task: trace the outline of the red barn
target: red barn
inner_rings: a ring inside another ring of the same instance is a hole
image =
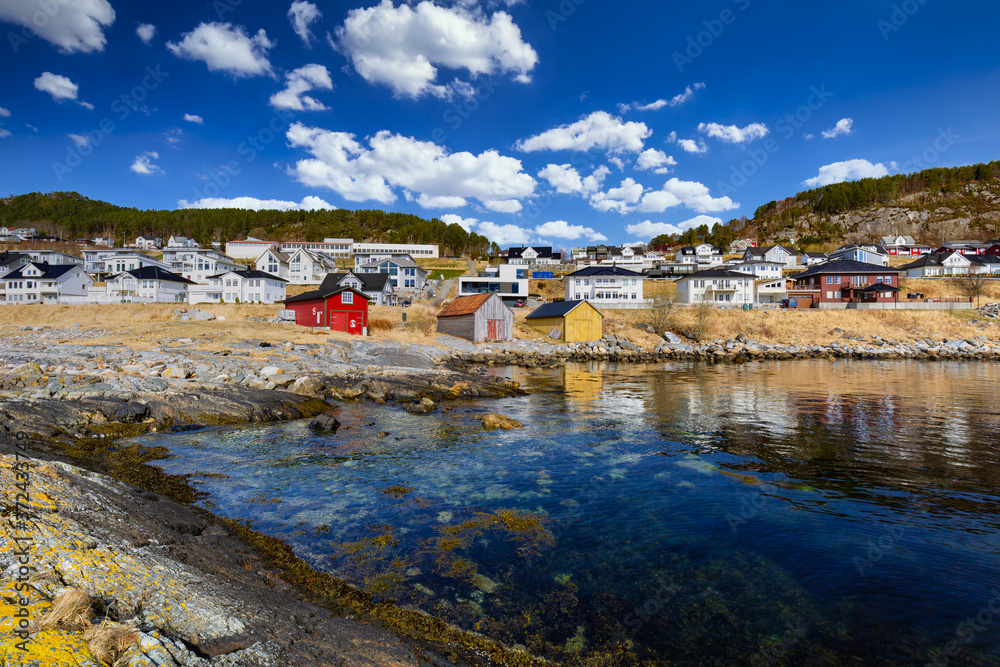
[[[331,330],[357,335],[367,335],[369,297],[357,290],[347,287],[337,287],[311,291],[285,299],[285,306],[296,313],[296,324],[311,327],[325,327]]]

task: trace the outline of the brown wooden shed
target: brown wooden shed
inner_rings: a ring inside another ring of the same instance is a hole
[[[493,292],[485,294],[481,294],[458,297],[437,314],[437,331],[479,343],[487,341],[509,341],[513,339],[513,313],[503,302],[499,294]]]
[[[526,317],[526,323],[555,338],[554,331],[558,332],[558,339],[567,342],[579,342],[599,340],[602,336],[603,315],[586,300],[547,303],[538,308]]]

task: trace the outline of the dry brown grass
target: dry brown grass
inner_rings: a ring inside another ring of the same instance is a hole
[[[92,655],[98,660],[114,667],[119,667],[128,663],[124,656],[130,647],[138,642],[138,633],[133,630],[126,628],[109,626],[103,623],[96,627],[92,627],[83,634],[82,639],[86,642]]]
[[[908,293],[923,293],[926,298],[940,298],[969,296],[968,292],[955,279],[914,279],[904,278],[901,282],[901,290],[903,298]],[[983,290],[981,297],[982,303],[993,302],[1000,302],[1000,281],[989,281]]]
[[[163,304],[66,305],[11,305],[0,307],[0,325],[51,326],[55,328],[64,328],[79,322],[83,328],[104,328],[109,326],[172,321],[175,311],[185,307],[189,311],[196,308],[230,320],[243,319],[248,316],[267,317],[276,317],[281,305],[225,304],[203,304],[192,306],[185,304]]]
[[[70,589],[58,597],[53,603],[51,610],[41,619],[37,623],[34,631],[41,631],[59,629],[74,632],[81,632],[91,627],[91,604],[89,596],[86,592],[80,589]]]

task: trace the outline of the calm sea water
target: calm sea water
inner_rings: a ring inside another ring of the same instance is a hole
[[[170,473],[222,473],[194,479],[213,509],[288,541],[303,559],[375,593],[562,662],[586,664],[1000,664],[1000,364],[797,362],[731,366],[673,364],[652,366],[578,365],[547,371],[497,370],[523,383],[532,395],[493,402],[469,402],[424,417],[365,403],[342,406],[338,434],[318,437],[300,423],[237,429],[208,429],[155,438],[175,454],[162,465]],[[482,413],[500,411],[526,424],[523,430],[487,433],[478,426]]]

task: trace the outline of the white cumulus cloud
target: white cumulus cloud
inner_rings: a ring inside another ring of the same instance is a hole
[[[697,130],[710,137],[715,138],[727,143],[741,144],[765,137],[769,132],[767,126],[761,123],[752,123],[743,128],[740,128],[734,125],[725,126],[718,123],[700,123]]]
[[[585,227],[581,225],[572,225],[565,221],[558,220],[547,222],[535,228],[535,233],[540,236],[557,238],[569,240],[575,240],[585,237],[592,242],[603,242],[608,240],[606,236],[589,227]]]
[[[644,195],[637,209],[644,212],[661,213],[670,208],[678,206],[683,206],[701,213],[731,210],[739,207],[739,203],[734,203],[728,196],[719,198],[712,198],[709,189],[704,185],[698,182],[682,181],[675,177],[666,182],[661,190],[649,192]]]
[[[498,202],[530,196],[535,191],[536,181],[523,172],[520,160],[500,155],[496,150],[487,150],[477,156],[467,152],[451,153],[437,144],[382,131],[369,138],[367,147],[356,140],[353,134],[306,126],[296,121],[286,134],[290,146],[304,149],[313,156],[299,161],[288,172],[305,185],[332,189],[350,201],[375,200],[389,204],[398,198],[394,188],[402,188],[422,206],[428,208],[465,205],[470,197],[497,207]]]
[[[323,90],[333,90],[333,84],[330,74],[325,66],[317,64],[309,64],[286,74],[286,85],[285,89],[271,96],[270,102],[275,108],[302,111],[322,111],[330,109],[317,100],[304,94],[314,89]]]
[[[144,43],[149,44],[156,32],[156,27],[151,24],[140,23],[136,29],[136,34]]]
[[[34,80],[34,87],[38,90],[50,94],[54,101],[60,102],[64,100],[68,100],[75,101],[82,106],[91,110],[94,108],[92,104],[82,101],[77,100],[79,86],[67,77],[51,73],[46,71]]]
[[[483,201],[484,206],[488,209],[493,211],[507,213],[515,213],[519,212],[523,209],[523,205],[516,199],[507,199],[503,200],[487,200]]]
[[[342,26],[337,29],[335,47],[346,55],[359,75],[369,82],[387,85],[399,96],[419,97],[427,93],[447,98],[453,93],[451,88],[437,83],[438,67],[468,71],[471,76],[498,73],[512,73],[516,81],[528,82],[530,72],[538,62],[537,52],[522,39],[520,30],[508,13],[500,11],[488,17],[479,7],[442,7],[425,0],[413,6],[402,4],[397,8],[391,0],[384,0],[376,6],[351,10]]]
[[[562,150],[585,151],[595,148],[612,153],[630,152],[641,153],[644,148],[644,142],[653,132],[642,122],[627,122],[606,112],[595,112],[574,123],[558,127],[517,143],[517,149],[527,152],[546,150]]]
[[[639,201],[643,194],[644,190],[643,186],[631,178],[627,178],[621,182],[619,187],[610,189],[605,192],[597,192],[590,197],[590,205],[594,208],[601,211],[616,211],[622,214],[630,212]]]
[[[160,157],[156,151],[147,151],[136,157],[134,162],[129,169],[136,173],[146,175],[163,174],[163,170],[157,165],[152,162]]]
[[[610,173],[610,169],[603,165],[599,167],[590,175],[582,178],[578,171],[569,164],[558,165],[554,164],[549,164],[538,173],[538,177],[546,179],[559,194],[579,194],[586,196],[598,191],[603,185],[604,180]]]
[[[315,196],[307,196],[300,202],[271,199],[265,200],[252,197],[238,197],[229,199],[219,198],[205,198],[194,201],[182,200],[178,201],[178,207],[184,209],[218,209],[225,208],[255,210],[276,210],[280,211],[299,210],[330,210],[338,208]]]
[[[534,242],[534,236],[531,231],[512,224],[498,225],[492,222],[481,222],[478,226],[478,233],[501,246],[510,245],[525,245]]]
[[[676,142],[681,149],[689,153],[696,154],[705,154],[708,150],[708,146],[702,141],[698,141],[691,139],[677,139]]]
[[[867,160],[861,159],[854,159],[821,166],[818,176],[804,181],[803,184],[812,187],[818,187],[846,181],[867,178],[876,178],[886,176],[890,173],[883,163],[873,164]]]
[[[266,52],[275,45],[267,36],[263,29],[259,30],[255,36],[249,37],[242,26],[234,26],[229,23],[200,23],[193,31],[185,34],[179,43],[167,42],[167,49],[179,58],[205,62],[210,71],[224,71],[238,77],[243,76],[274,75]]]
[[[10,131],[6,130],[7,129],[0,128],[0,138],[6,138],[11,136],[11,135]]]
[[[655,149],[650,148],[643,152],[636,161],[636,167],[641,170],[650,170],[657,174],[665,174],[670,172],[669,167],[678,165],[676,161],[672,156],[668,156],[665,152]]]
[[[106,45],[104,29],[112,25],[116,17],[115,11],[107,0],[57,0],[51,3],[46,3],[35,0],[1,0],[0,5],[0,21],[23,26],[54,45],[62,53],[103,51]],[[11,45],[15,46],[16,34],[10,32]],[[47,7],[53,7],[54,11],[46,11]]]
[[[696,83],[686,87],[685,91],[669,99],[660,99],[654,102],[647,104],[643,104],[636,102],[628,104],[619,104],[619,109],[623,114],[633,109],[640,111],[657,111],[666,107],[677,107],[693,99],[695,92],[706,87],[705,83]]]
[[[9,110],[5,108],[1,107],[0,108],[0,117],[10,117],[11,114]]]
[[[200,125],[204,125],[204,119],[198,115],[184,113],[183,120]]]
[[[67,136],[80,148],[84,148],[90,144],[90,140],[87,136],[83,135],[73,134],[72,133]]]
[[[710,229],[716,224],[721,224],[723,219],[704,215],[700,215],[675,225],[669,223],[646,221],[625,226],[626,232],[631,235],[639,237],[654,237],[663,234],[674,234],[678,235],[689,229],[703,225],[707,225]]]
[[[841,135],[848,135],[852,133],[853,121],[851,118],[844,118],[839,120],[833,128],[822,132],[822,137],[826,139],[831,139]]]
[[[305,46],[311,49],[311,41],[313,37],[310,26],[322,17],[322,14],[317,6],[310,2],[303,0],[297,0],[292,3],[288,13],[289,20],[295,32],[300,38]]]

